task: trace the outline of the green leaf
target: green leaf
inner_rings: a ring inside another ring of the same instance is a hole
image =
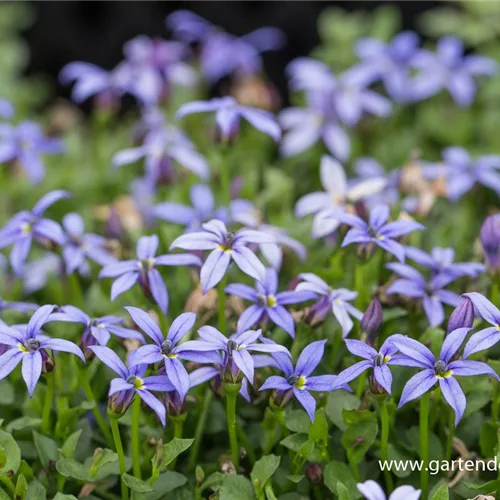
[[[278,468],[280,463],[281,457],[273,455],[267,455],[258,460],[255,464],[252,470],[251,474],[251,478],[253,482],[255,488],[258,494],[262,492],[266,484],[276,471]]]
[[[69,436],[64,443],[60,451],[64,457],[69,458],[73,458],[80,437],[82,433],[82,429],[79,429]]]
[[[479,485],[467,482],[464,482],[465,486],[478,492],[486,495],[487,494],[495,492],[500,490],[500,480],[496,479]]]
[[[41,482],[36,479],[34,479],[29,483],[28,488],[28,496],[29,500],[46,500],[46,491],[44,487]]]
[[[187,478],[183,475],[179,473],[172,471],[167,471],[159,476],[159,477],[155,482],[153,486],[154,491],[145,495],[147,500],[162,500],[166,498],[165,494],[170,492],[182,486],[187,483]]]
[[[158,465],[158,470],[160,471],[164,470],[167,466],[183,452],[187,450],[191,446],[195,439],[184,439],[174,438],[168,443],[164,445],[163,455],[162,459]]]
[[[204,490],[209,488],[212,489],[216,489],[216,487],[220,486],[225,478],[226,474],[219,472],[214,472],[207,477],[201,486],[201,490]]]
[[[18,445],[13,437],[10,433],[4,431],[0,431],[0,476],[4,476],[9,475],[9,472],[17,473],[21,462],[21,453]]]
[[[376,419],[376,415],[374,412],[367,410],[343,410],[342,415],[344,422],[347,426],[350,426],[365,419],[374,418]]]
[[[306,457],[310,461],[318,463],[323,461],[323,458],[321,452],[309,439],[307,434],[301,433],[289,435],[279,443],[280,444],[296,453],[299,453]]]
[[[56,468],[59,473],[65,477],[67,477],[83,481],[87,481],[90,476],[89,468],[84,465],[71,458],[63,458],[56,462]]]
[[[310,423],[309,430],[309,439],[313,442],[319,441],[326,443],[328,439],[328,423],[326,419],[325,413],[325,409],[322,408],[315,412],[315,418],[313,423]]]
[[[34,427],[39,427],[42,422],[42,418],[22,417],[11,421],[6,427],[6,431],[11,432]]]
[[[0,487],[0,500],[11,500],[10,496],[2,489]]]
[[[347,488],[344,484],[339,481],[337,483],[337,490],[338,500],[350,500],[351,497]]]
[[[28,489],[28,485],[25,476],[22,474],[20,474],[17,481],[15,491],[15,499],[18,500],[25,500],[27,499]]]
[[[224,480],[219,491],[219,500],[254,500],[255,498],[254,489],[250,481],[246,477],[239,475],[228,475]]]
[[[356,463],[360,463],[368,450],[372,445],[377,437],[378,429],[378,424],[376,420],[372,419],[365,419],[354,424],[347,429],[343,434],[341,438],[341,442],[343,446],[350,455],[352,460]]]
[[[61,493],[57,493],[53,500],[79,500],[73,495],[65,494]]]
[[[498,426],[492,422],[488,421],[483,424],[480,433],[480,439],[481,457],[494,457],[495,453],[495,448],[497,435]]]
[[[357,489],[356,485],[357,483],[349,467],[344,462],[336,461],[332,461],[327,464],[324,470],[324,482],[326,487],[333,493],[338,496],[339,496],[338,484],[341,483],[346,487],[352,500],[356,500],[362,496]]]
[[[392,443],[389,443],[388,448],[388,460],[391,461],[401,463],[408,463],[412,458],[411,456],[404,453],[393,445]],[[398,471],[394,466],[391,471],[393,474],[400,478],[404,478],[410,476],[412,472],[410,467],[403,468],[402,466]]]
[[[290,481],[296,484],[297,484],[305,478],[305,475],[303,474],[296,474],[294,475],[291,474],[286,476],[286,478]]]
[[[285,423],[287,428],[291,431],[295,433],[307,433],[309,429],[310,424],[310,420],[306,412],[302,410],[292,410],[286,412],[285,417]]]
[[[0,380],[0,393],[2,396],[0,403],[0,406],[10,406],[14,404],[16,396],[15,395],[15,391],[13,385],[6,379],[2,379],[4,380]]]
[[[123,474],[122,478],[125,484],[132,490],[136,492],[142,493],[146,493],[154,491],[152,486],[146,482],[142,480],[128,474]]]
[[[449,500],[449,492],[447,484],[444,481],[431,496],[431,500]]]
[[[53,440],[33,430],[33,439],[38,455],[43,467],[48,470],[50,466],[56,462],[58,458],[57,443]]]
[[[90,468],[90,476],[96,476],[100,469],[108,464],[118,461],[118,455],[113,450],[107,449],[97,448],[94,453],[94,454]]]
[[[361,402],[359,398],[355,395],[343,390],[337,390],[339,391],[334,391],[329,394],[325,410],[327,416],[334,425],[336,425],[339,429],[344,431],[349,426],[344,423],[342,412],[345,410],[353,410],[358,408]]]

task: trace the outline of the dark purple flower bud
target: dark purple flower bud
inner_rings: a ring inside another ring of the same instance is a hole
[[[480,234],[480,238],[484,253],[486,262],[491,272],[496,272],[500,267],[500,213],[498,214],[490,215],[485,220],[481,228]]]
[[[305,322],[309,325],[313,327],[320,326],[331,312],[331,303],[328,296],[324,296],[310,308],[305,318]]]
[[[170,391],[164,393],[164,401],[167,411],[167,415],[171,416],[180,417],[184,416],[184,420],[186,416],[186,410],[184,402],[180,397],[177,391]]]
[[[373,375],[371,375],[369,379],[369,388],[371,393],[376,396],[386,395],[387,391],[379,384]]]
[[[382,323],[383,317],[382,307],[380,302],[378,298],[374,298],[366,310],[361,320],[361,331],[362,335],[366,335],[366,341],[369,345],[373,345],[374,337],[376,333],[379,329]]]
[[[113,417],[118,418],[124,415],[130,406],[133,400],[135,394],[135,390],[127,390],[123,391],[120,391],[113,394],[108,398],[108,405],[107,410],[109,415]]]
[[[277,408],[281,409],[286,407],[289,403],[293,397],[293,389],[287,390],[274,390],[270,398],[270,404],[271,408]]]
[[[323,472],[321,466],[317,464],[309,464],[306,469],[306,476],[311,483],[318,484],[322,482],[323,480]]]
[[[471,328],[475,319],[474,308],[473,304],[469,297],[462,297],[460,302],[451,314],[448,321],[447,330],[447,334],[459,328]]]
[[[107,221],[106,234],[108,237],[120,240],[123,234],[126,232],[123,226],[120,216],[116,207],[112,206],[110,210],[109,216]]]
[[[45,349],[40,349],[39,353],[40,352],[42,356],[42,372],[45,373],[50,373],[54,370],[55,364],[53,358],[49,355]]]
[[[174,178],[174,171],[171,159],[166,156],[158,163],[158,174],[157,185],[172,185]]]
[[[91,330],[91,325],[87,325],[84,330],[80,342],[80,347],[84,353],[86,361],[91,361],[95,356],[94,352],[87,348],[90,346],[98,345],[97,339],[92,335]]]

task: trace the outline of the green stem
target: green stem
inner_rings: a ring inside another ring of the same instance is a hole
[[[384,464],[388,464],[388,455],[389,433],[390,424],[389,419],[386,400],[382,399],[380,402],[381,435],[381,458]],[[384,473],[387,492],[392,492],[393,488],[393,482],[392,477],[390,471],[386,468],[384,468]]]
[[[141,398],[137,395],[135,395],[132,408],[131,442],[132,455],[133,471],[134,476],[141,479],[141,467],[140,444],[140,436],[139,432],[140,426]]]
[[[275,407],[273,410],[276,419],[280,426],[282,431],[283,437],[284,438],[288,437],[290,433],[289,430],[286,425],[285,413],[285,409],[283,408],[279,408]],[[288,449],[288,453],[290,462],[291,465],[293,462],[293,451],[290,449]]]
[[[173,415],[169,417],[172,422],[173,420],[174,430],[174,438],[180,439],[183,437],[183,433],[184,423],[187,417],[187,413],[183,413],[179,415]],[[177,457],[171,463],[169,468],[174,470],[177,462]]]
[[[126,472],[125,456],[119,430],[118,419],[112,416],[110,416],[111,429],[115,445],[116,450],[118,455],[119,466],[121,478],[121,496],[122,500],[128,500],[128,488],[123,480],[123,476]]]
[[[92,410],[93,415],[100,430],[109,446],[112,447],[113,439],[108,426],[107,426],[103,416],[99,410],[98,403],[96,399],[90,384],[88,374],[88,366],[86,365],[81,368],[80,373],[80,382],[86,398],[89,402],[94,403],[94,407]]]
[[[429,474],[428,470],[429,454],[429,417],[430,393],[428,392],[421,397],[420,404],[420,457],[422,462],[421,477],[421,485],[422,494],[421,496],[422,500],[428,500],[429,486]]]
[[[363,394],[365,385],[367,378],[368,374],[366,370],[359,376],[358,383],[356,389],[356,397],[361,398]]]
[[[194,437],[194,441],[190,451],[188,466],[189,470],[191,470],[195,468],[197,464],[199,450],[210,408],[211,404],[214,394],[210,387],[207,387],[203,400],[203,404],[199,415],[197,425],[195,431]]]
[[[0,480],[13,495],[15,494],[16,489],[14,484],[11,478],[7,477],[0,477]]]
[[[256,460],[255,452],[245,432],[241,426],[237,424],[237,435],[239,440],[242,444],[247,453],[247,455],[251,465],[253,466]]]
[[[57,491],[60,493],[64,493],[64,488],[66,481],[66,477],[60,474],[58,474],[57,483]]]
[[[333,345],[332,346],[330,354],[330,365],[333,371],[335,370],[337,363],[338,354],[339,354],[342,344],[342,331],[337,329],[334,333]]]
[[[223,386],[226,396],[226,411],[228,430],[230,444],[233,463],[237,472],[239,468],[239,449],[236,428],[236,403],[238,394],[241,387],[241,383],[235,384],[224,383]]]
[[[218,324],[219,330],[223,335],[227,335],[227,331],[226,308],[226,295],[224,289],[226,285],[226,280],[224,277],[220,282],[218,286]]]
[[[500,388],[498,383],[494,383],[494,391],[492,403],[491,408],[491,418],[493,424],[497,423],[499,411],[500,403]]]
[[[44,404],[42,412],[42,433],[46,434],[46,435],[50,433],[51,423],[50,419],[53,401],[55,381],[53,372],[51,372],[46,374],[47,385]]]
[[[448,410],[448,433],[446,441],[446,450],[445,459],[449,462],[451,461],[453,450],[453,440],[455,433],[454,415],[454,411],[450,408]]]
[[[363,261],[359,260],[355,262],[354,279],[354,290],[358,292],[358,295],[356,299],[356,307],[362,311],[364,311],[368,305],[369,301],[369,296],[371,284],[370,279],[369,273],[365,272],[369,269],[370,261]]]
[[[220,149],[220,179],[222,195],[222,200],[225,207],[229,207],[231,198],[230,193],[230,177],[228,161],[228,148],[226,144],[223,144]]]

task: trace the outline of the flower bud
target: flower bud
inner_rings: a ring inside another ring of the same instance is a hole
[[[371,302],[366,310],[363,315],[361,322],[361,334],[367,336],[366,341],[368,344],[373,345],[374,337],[377,332],[382,324],[383,316],[382,307],[380,302],[378,298],[374,298]]]
[[[135,390],[125,390],[112,394],[108,399],[108,408],[107,406],[108,413],[111,417],[118,418],[124,415],[130,406],[133,400],[135,394]]]
[[[271,408],[276,409],[283,409],[288,405],[291,400],[293,396],[293,389],[287,390],[276,390],[272,392],[270,399],[270,404]]]
[[[387,391],[379,384],[373,375],[371,375],[369,379],[369,388],[371,393],[376,396],[386,395]]]
[[[309,308],[305,318],[305,322],[310,326],[315,327],[320,326],[331,312],[331,308],[330,301],[328,297],[322,297],[319,301]]]
[[[91,325],[87,325],[84,330],[80,342],[80,347],[84,354],[85,358],[87,362],[92,360],[95,356],[94,352],[87,347],[91,346],[99,344],[98,343],[96,338],[92,334],[91,329]]]
[[[467,297],[462,297],[460,302],[451,314],[448,321],[447,330],[447,334],[459,328],[471,328],[475,319],[474,308],[472,301]]]
[[[310,482],[314,484],[318,484],[322,482],[323,480],[323,472],[321,466],[317,464],[309,464],[306,469],[305,474],[306,472],[306,476]]]
[[[41,353],[42,357],[42,372],[45,373],[50,373],[54,370],[55,364],[53,358],[49,355],[45,349],[40,349],[39,352]]]
[[[184,401],[182,401],[177,391],[164,392],[164,401],[168,415],[178,417],[182,416],[186,417],[186,410],[185,406]]]
[[[500,213],[498,214],[491,215],[486,218],[481,228],[480,234],[480,238],[484,253],[486,262],[491,272],[497,272],[500,268]]]

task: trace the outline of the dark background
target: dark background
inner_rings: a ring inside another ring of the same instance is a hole
[[[192,2],[158,1],[113,1],[78,1],[52,2],[32,2],[35,13],[35,23],[23,34],[30,47],[31,58],[26,74],[46,74],[56,85],[58,72],[66,63],[77,60],[92,62],[109,70],[122,59],[122,44],[139,34],[164,37],[168,35],[164,22],[167,15],[178,9],[188,9],[219,25],[231,33],[241,35],[262,26],[275,26],[284,31],[288,41],[286,47],[275,53],[265,54],[266,73],[282,92],[285,88],[284,69],[287,63],[297,56],[307,55],[318,42],[316,23],[319,14],[327,5],[337,5],[349,10],[371,10],[383,3],[398,4],[402,13],[403,29],[416,29],[416,19],[420,13],[435,6],[440,2],[432,1],[367,2],[329,1],[240,1],[213,2],[205,1]],[[69,97],[70,88],[54,86],[54,95]]]

